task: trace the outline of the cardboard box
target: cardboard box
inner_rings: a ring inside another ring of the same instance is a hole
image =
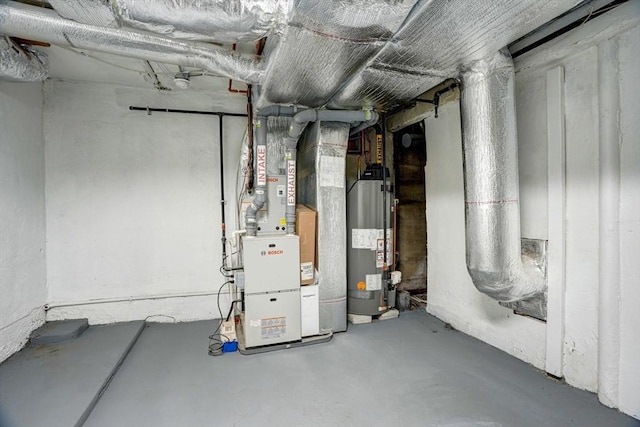
[[[301,285],[308,285],[314,283],[315,265],[316,237],[316,212],[312,209],[304,205],[296,205],[296,233],[299,237],[300,241],[300,257]]]
[[[318,285],[310,285],[306,286],[302,286],[300,291],[301,299],[301,336],[304,337],[311,336],[319,334],[319,289]]]

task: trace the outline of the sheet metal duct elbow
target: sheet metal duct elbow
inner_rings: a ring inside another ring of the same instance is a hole
[[[27,45],[19,45],[7,37],[0,36],[0,80],[20,82],[35,82],[44,80],[49,76],[48,58],[46,54]]]
[[[546,293],[546,282],[543,272],[531,261],[522,258],[520,227],[517,143],[514,89],[514,69],[511,57],[506,49],[485,60],[473,62],[462,70],[461,107],[463,134],[466,235],[466,254],[467,268],[475,286],[480,291],[499,301],[510,302],[529,299]]]
[[[257,61],[244,59],[225,51],[212,48],[206,44],[186,41],[181,41],[157,35],[114,28],[99,27],[75,22],[58,16],[55,12],[6,0],[0,0],[0,33],[27,38],[33,38],[55,44],[68,45],[78,48],[148,60],[204,69],[216,74],[252,84],[260,84],[264,76],[263,64]]]

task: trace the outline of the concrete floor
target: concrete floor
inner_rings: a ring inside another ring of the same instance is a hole
[[[542,372],[496,349],[456,331],[446,329],[443,323],[421,311],[402,313],[400,318],[368,325],[351,326],[347,333],[337,334],[332,342],[308,347],[248,356],[232,353],[216,357],[207,356],[207,337],[214,329],[214,321],[177,324],[151,324],[147,326],[84,424],[88,427],[115,426],[307,426],[480,426],[487,427],[510,426],[640,426],[640,422],[599,404],[595,395],[575,389],[546,377]],[[68,400],[76,398],[67,386]]]

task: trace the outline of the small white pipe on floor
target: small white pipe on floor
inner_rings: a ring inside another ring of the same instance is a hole
[[[45,304],[44,307],[45,311],[55,308],[88,305],[112,303],[137,301],[154,300],[177,298],[212,296],[218,295],[217,292],[206,291],[208,292],[198,292],[188,293],[172,294],[137,296],[93,299],[81,301],[63,302],[56,302]],[[230,292],[221,292],[221,294],[227,294]]]
[[[620,202],[620,142],[619,103],[618,48],[616,39],[610,39],[598,45],[598,65],[599,87],[598,99],[599,111],[599,146],[600,168],[599,189],[600,193],[599,208],[599,257],[598,326],[598,398],[604,404],[611,407],[618,407],[620,339],[620,247],[619,224]]]

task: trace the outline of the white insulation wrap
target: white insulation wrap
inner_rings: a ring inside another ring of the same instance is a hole
[[[532,260],[525,260],[521,255],[518,167],[514,82],[515,77],[513,63],[508,51],[505,49],[484,60],[474,62],[462,72],[461,106],[464,165],[467,267],[474,284],[478,290],[497,300],[507,302],[529,299],[544,294],[546,287],[545,276]]]
[[[36,39],[56,44],[68,45],[72,47],[160,62],[204,69],[212,73],[253,84],[259,84],[262,80],[264,71],[261,63],[243,58],[228,52],[216,49],[206,44],[187,41],[180,41],[166,37],[144,33],[112,28],[105,28],[79,23],[59,17],[55,12],[6,0],[0,0],[0,32],[13,36]]]
[[[19,45],[7,37],[0,36],[0,80],[27,82],[44,81],[48,76],[48,58],[45,54],[27,45]]]

